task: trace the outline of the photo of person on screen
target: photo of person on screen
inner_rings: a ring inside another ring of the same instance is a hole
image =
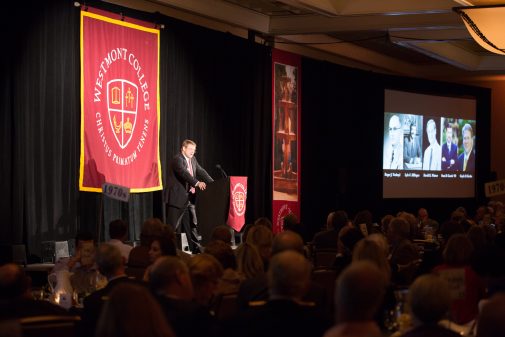
[[[473,136],[474,132],[471,125],[467,123],[462,127],[463,147],[464,151],[459,155],[458,160],[458,169],[461,171],[466,171],[473,172],[475,169],[475,161],[474,140]]]
[[[430,171],[441,170],[441,147],[438,142],[436,137],[437,133],[437,129],[436,122],[432,119],[427,121],[426,127],[427,137],[430,145],[426,148],[424,153],[423,160],[423,170]]]
[[[448,123],[445,129],[445,134],[446,142],[442,146],[442,170],[456,170],[457,168],[458,154],[458,150],[457,145],[453,143],[453,128],[452,124]]]
[[[383,161],[383,169],[399,170],[403,169],[403,147],[402,143],[403,139],[403,130],[401,126],[401,122],[398,115],[394,114],[389,118],[388,138],[385,142],[385,145]]]
[[[417,127],[416,122],[412,121],[409,128],[409,133],[404,139],[404,149],[403,154],[405,167],[412,169],[417,167],[420,168],[421,160],[421,146],[417,132]]]

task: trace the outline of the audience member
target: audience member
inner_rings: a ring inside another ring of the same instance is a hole
[[[210,241],[220,240],[221,241],[231,246],[232,242],[232,230],[229,226],[225,225],[220,225],[215,227],[212,231]]]
[[[136,337],[140,336],[147,337],[176,337],[164,316],[160,306],[146,288],[139,285],[128,283],[123,283],[115,287],[110,293],[101,313],[97,328],[95,335],[97,337]]]
[[[163,256],[156,261],[150,271],[149,284],[157,300],[160,304],[167,320],[173,328],[177,337],[213,336],[216,328],[216,322],[205,307],[193,301],[194,293],[188,267],[180,258],[171,256]]]
[[[476,337],[501,337],[505,336],[505,293],[498,293],[490,298],[483,306],[478,319],[477,330]]]
[[[378,325],[374,320],[375,315],[383,300],[384,292],[383,276],[379,269],[372,263],[368,261],[361,261],[353,263],[343,271],[336,283],[335,297],[336,317],[336,325],[327,331],[324,336],[327,337],[381,337],[382,334]]]
[[[333,267],[336,271],[338,276],[351,262],[352,260],[352,254],[355,244],[359,241],[364,237],[360,230],[352,226],[346,226],[339,231],[338,251]]]
[[[272,257],[268,272],[269,300],[261,305],[252,307],[233,324],[238,326],[231,334],[238,336],[253,336],[276,337],[280,336],[301,337],[321,336],[328,325],[314,307],[304,304],[302,299],[310,283],[311,268],[307,259],[296,251],[285,251],[277,254]]]
[[[264,273],[264,266],[263,261],[256,247],[248,243],[243,243],[238,247],[236,251],[237,261],[237,265],[238,271],[244,275],[246,280],[254,278],[260,274]]]
[[[149,256],[149,252],[152,240],[161,234],[163,226],[163,224],[160,219],[156,218],[150,218],[146,220],[142,225],[140,237],[140,245],[133,248],[130,253],[128,261],[128,266],[133,268],[137,268],[144,269],[148,267],[151,263]]]
[[[193,287],[196,302],[203,306],[210,306],[219,282],[219,281],[223,274],[223,268],[219,262],[214,256],[204,253],[196,255],[190,259],[188,265]]]
[[[258,225],[252,227],[249,231],[247,235],[246,242],[256,247],[262,258],[265,268],[268,268],[268,262],[270,258],[272,246],[273,236],[272,230],[265,226],[256,226]]]
[[[32,294],[30,278],[26,276],[22,268],[18,265],[11,263],[0,266],[0,320],[26,317],[42,315],[66,315],[67,311],[65,309],[45,300],[35,300]]]
[[[304,242],[308,242],[310,239],[307,238],[307,230],[305,226],[294,213],[290,213],[284,217],[283,220],[283,231],[289,230],[299,234],[303,241]]]
[[[214,293],[217,295],[224,294],[237,293],[241,283],[245,280],[245,276],[237,271],[237,266],[236,257],[230,245],[220,240],[216,240],[208,243],[205,247],[204,252],[215,257],[220,263],[223,268],[223,274],[218,282],[217,288]]]
[[[417,278],[412,284],[409,289],[408,299],[408,303],[411,313],[411,320],[413,327],[401,336],[404,337],[422,337],[426,336],[447,337],[457,337],[461,335],[438,324],[439,321],[445,318],[451,304],[450,291],[447,282],[437,275],[433,274],[425,274]]]
[[[484,284],[471,267],[471,260],[473,249],[471,242],[464,234],[454,234],[448,241],[443,253],[444,264],[438,266],[433,270],[449,283],[451,294],[451,320],[459,324],[465,324],[476,318],[478,311],[478,303],[484,296]]]
[[[376,229],[372,222],[373,220],[372,213],[368,210],[362,210],[357,213],[354,218],[353,222],[354,226],[360,230],[364,237],[368,236],[370,234],[374,233],[378,231],[378,227]]]
[[[337,249],[338,235],[339,231],[345,226],[348,225],[349,220],[346,212],[342,210],[337,210],[339,211],[332,212],[328,214],[326,225],[326,230],[316,233],[312,241],[314,249]]]
[[[109,232],[110,240],[107,242],[116,246],[120,250],[121,254],[125,259],[127,264],[130,252],[134,247],[124,243],[127,239],[128,230],[126,222],[120,219],[110,221],[109,228]]]
[[[109,293],[118,285],[124,283],[131,283],[136,281],[128,278],[125,272],[125,266],[124,259],[119,249],[114,245],[105,242],[98,247],[96,257],[96,262],[100,273],[106,277],[108,282],[105,287],[92,293],[88,296],[84,298],[83,304],[82,321],[82,327],[85,331],[84,336],[92,336],[94,332],[104,304]]]
[[[387,237],[391,245],[391,255],[390,262],[392,270],[392,283],[398,286],[408,286],[413,280],[415,274],[420,263],[420,258],[419,251],[410,239],[411,228],[409,223],[404,218],[396,217],[390,221],[388,229]]]

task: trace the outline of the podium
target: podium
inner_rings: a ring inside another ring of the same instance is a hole
[[[197,189],[196,202],[196,210],[199,232],[202,237],[201,244],[205,245],[210,241],[211,235],[214,228],[219,225],[226,225],[230,203],[230,178],[226,177],[215,181],[207,185],[207,188],[203,191]]]

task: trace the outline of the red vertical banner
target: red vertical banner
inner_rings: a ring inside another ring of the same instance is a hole
[[[282,232],[283,218],[292,212],[300,219],[300,179],[301,141],[300,137],[301,121],[301,56],[274,49],[272,55],[272,91],[273,159],[272,173],[273,177],[273,195],[272,220],[274,233]]]
[[[247,199],[247,177],[243,177],[232,176],[230,179],[230,199],[229,212],[228,217],[227,224],[236,231],[239,232],[245,224],[246,201]]]
[[[159,30],[151,28],[155,25],[124,18],[113,19],[114,14],[91,9],[81,12],[81,148],[79,190],[100,192],[104,182],[128,187],[133,192],[144,192],[162,189],[161,170],[159,153]]]

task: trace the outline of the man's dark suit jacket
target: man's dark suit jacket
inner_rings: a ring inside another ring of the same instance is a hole
[[[467,162],[466,170],[463,170],[464,162],[464,152],[459,155],[458,160],[458,170],[460,171],[464,171],[471,172],[475,171],[475,152],[472,150],[468,159]]]
[[[105,287],[92,293],[88,296],[84,298],[83,305],[84,307],[82,313],[82,326],[83,334],[80,336],[93,336],[104,304],[109,294],[115,286],[124,282],[131,282],[137,284],[143,284],[133,279],[131,279],[126,276],[122,276],[109,281]]]
[[[456,144],[452,143],[451,144],[450,154],[449,149],[447,143],[447,142],[442,145],[442,157],[446,159],[446,161],[442,161],[442,170],[455,170],[457,169],[458,161],[457,148]],[[452,158],[456,162],[451,166],[450,162]]]
[[[198,164],[196,157],[191,157],[191,163],[193,171],[193,176],[189,173],[187,160],[182,153],[180,153],[173,157],[169,164],[167,179],[167,187],[164,192],[164,201],[170,206],[181,208],[187,204],[189,197],[188,192],[190,187],[195,187],[199,180],[208,183],[213,182],[213,180],[203,167]]]

